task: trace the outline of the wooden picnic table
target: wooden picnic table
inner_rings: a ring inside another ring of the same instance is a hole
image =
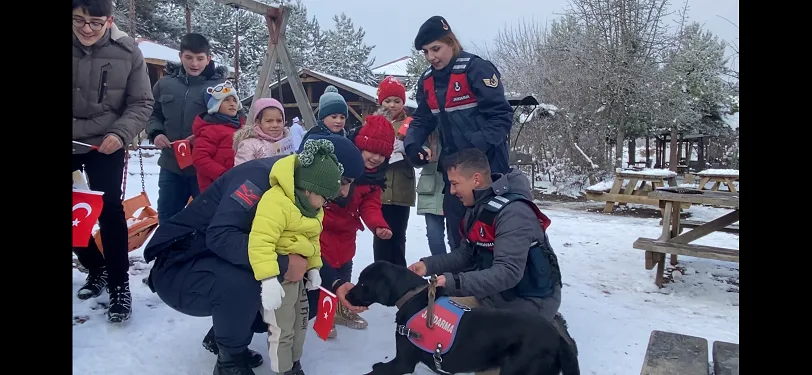
[[[677,264],[677,255],[682,255],[735,262],[739,262],[739,251],[734,249],[692,244],[692,242],[713,232],[731,230],[730,224],[738,222],[739,218],[739,200],[738,193],[733,193],[683,188],[667,188],[654,191],[649,194],[650,198],[659,200],[660,204],[663,208],[662,233],[660,237],[656,239],[640,237],[632,244],[635,249],[645,250],[645,267],[650,270],[656,265],[655,285],[662,288],[666,253],[671,254],[671,265]],[[696,225],[692,230],[682,233],[679,205],[684,203],[729,207],[734,210],[714,220]]]
[[[734,185],[734,181],[737,181],[739,178],[737,170],[704,170],[696,173],[696,176],[700,178],[699,185],[699,190],[705,190],[718,191],[722,185],[726,185],[729,192],[736,193],[737,189]],[[710,189],[707,189],[706,186],[709,182],[713,183]]]
[[[624,205],[628,203],[641,204],[657,206],[660,202],[652,197],[648,194],[655,189],[665,187],[667,181],[669,186],[673,187],[677,186],[676,177],[676,173],[671,171],[655,169],[656,170],[649,169],[640,171],[632,171],[628,170],[616,172],[615,179],[611,189],[607,190],[594,189],[586,188],[587,199],[606,202],[604,209],[604,213],[612,213],[615,204]],[[684,206],[685,209],[690,206],[689,204]]]

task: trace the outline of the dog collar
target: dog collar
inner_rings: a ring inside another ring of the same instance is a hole
[[[409,301],[418,294],[428,287],[428,283],[415,288],[411,290],[402,296],[395,304],[398,309],[401,309],[403,305]]]

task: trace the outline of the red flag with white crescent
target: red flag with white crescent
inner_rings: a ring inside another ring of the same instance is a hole
[[[187,168],[193,164],[193,157],[192,157],[190,141],[186,139],[182,139],[171,143],[178,164],[181,169]]]
[[[334,323],[335,314],[338,307],[338,301],[336,295],[330,292],[324,288],[320,287],[318,310],[313,327],[317,334],[322,340],[326,341]]]
[[[73,190],[73,220],[72,247],[87,247],[90,243],[93,228],[97,221],[101,212],[103,205],[103,192],[87,190]]]

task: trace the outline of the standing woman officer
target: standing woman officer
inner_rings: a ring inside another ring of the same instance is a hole
[[[509,172],[508,138],[512,124],[512,108],[506,98],[499,71],[492,63],[476,55],[464,51],[457,38],[444,18],[440,16],[433,16],[422,24],[414,41],[416,50],[421,50],[431,66],[420,77],[416,94],[418,108],[414,111],[404,144],[406,155],[414,166],[422,166],[429,161],[428,152],[423,147],[428,137],[435,129],[439,129],[443,155],[449,155],[465,148],[478,148],[487,155],[492,173],[500,174]],[[447,221],[448,235],[453,249],[460,245],[459,225],[466,210],[459,198],[451,196],[446,172],[442,172],[445,183],[443,209]],[[438,171],[446,171],[441,160]]]

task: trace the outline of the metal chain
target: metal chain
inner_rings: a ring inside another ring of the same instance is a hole
[[[142,150],[139,146],[138,151],[140,170],[142,192],[146,193],[145,186],[145,173],[144,169],[143,160]]]
[[[121,200],[123,201],[126,195],[126,188],[127,182],[128,168],[129,154],[129,150],[125,148],[124,161],[124,167],[122,183],[122,191]]]

